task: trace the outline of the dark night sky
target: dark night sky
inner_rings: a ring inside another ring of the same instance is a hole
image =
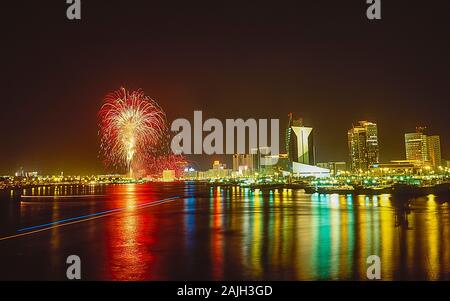
[[[382,0],[382,21],[370,21],[365,18],[366,0],[262,1],[130,1],[82,0],[82,21],[67,21],[65,0],[35,1],[9,1],[2,4],[1,33],[1,75],[2,91],[0,115],[1,128],[0,173],[13,173],[19,166],[44,172],[89,173],[104,172],[98,156],[97,112],[106,93],[123,85],[130,89],[141,88],[164,108],[170,120],[177,117],[192,118],[194,110],[203,110],[206,118],[281,118],[281,126],[285,123],[288,111],[304,118],[307,124],[315,127],[318,161],[347,159],[347,131],[356,120],[367,119],[378,122],[382,161],[404,158],[404,132],[413,130],[417,124],[427,124],[432,132],[441,135],[443,157],[450,159],[450,137],[448,117],[450,113],[450,1],[434,1]],[[214,157],[200,161],[205,169]]]

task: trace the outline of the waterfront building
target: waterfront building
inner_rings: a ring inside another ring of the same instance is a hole
[[[252,170],[255,172],[260,172],[265,169],[266,165],[274,165],[273,161],[275,158],[279,158],[281,156],[275,154],[275,155],[270,154],[270,148],[266,146],[263,147],[253,148],[250,151],[250,152],[252,159]]]
[[[437,168],[442,165],[441,149],[440,136],[436,135],[431,135],[433,136],[428,136],[428,148],[430,164],[432,167]]]
[[[405,133],[405,143],[406,159],[411,160],[418,161],[424,164],[429,161],[428,139],[424,132],[425,128],[421,127],[417,127],[416,132],[412,133]]]
[[[213,162],[212,169],[215,170],[224,169],[226,168],[226,164],[222,163],[224,164],[220,163],[220,161],[216,160],[214,161]]]
[[[317,177],[315,178],[329,177],[330,175],[330,170],[325,168],[323,168],[316,166],[304,164],[296,162],[292,162],[292,172],[294,177]]]
[[[261,163],[261,152],[259,147],[257,148],[252,148],[250,151],[251,158],[252,162],[252,167],[255,172],[259,172],[260,171]]]
[[[371,165],[370,169],[373,173],[379,176],[400,175],[416,175],[421,173],[423,169],[423,165],[422,165],[421,161],[413,160],[393,160],[388,163],[382,163]]]
[[[379,162],[379,153],[378,132],[376,123],[365,121],[359,121],[359,124],[348,131],[348,145],[349,149],[350,169],[353,171],[367,171],[370,166]]]
[[[301,119],[294,120],[292,113],[289,113],[288,118],[288,122],[286,130],[285,145],[287,154],[286,155],[289,168],[294,177],[325,177],[330,175],[330,169],[315,166],[315,156],[314,133],[313,128],[304,126],[303,120]]]
[[[243,169],[248,170],[252,170],[254,169],[253,156],[250,154],[234,154],[233,157],[233,166],[232,168],[235,172]]]
[[[223,179],[230,178],[232,174],[232,170],[230,169],[211,169],[207,171],[206,171],[204,175],[203,174],[203,179]]]
[[[259,170],[259,174],[264,175],[273,175],[287,173],[291,170],[287,154],[280,154],[276,155],[267,155],[262,158],[264,164],[261,165]]]
[[[425,166],[429,166],[435,169],[442,165],[441,150],[440,136],[436,135],[430,135],[430,136],[426,134],[426,127],[417,127],[416,132],[412,133],[405,133],[405,142],[406,160],[413,160],[421,162],[421,164]]]
[[[275,171],[283,170],[285,171],[289,170],[287,159],[287,155],[283,154],[271,155],[269,147],[260,147],[256,148],[252,148],[250,151],[250,154],[233,154],[233,166],[232,171],[235,176],[251,176],[258,173],[265,174],[272,173]]]
[[[304,126],[302,119],[294,120],[291,112],[288,116],[288,122],[286,132],[285,144],[288,158],[290,162],[295,162],[310,165],[315,165],[315,152],[313,134],[313,128]]]
[[[182,175],[183,179],[188,180],[197,180],[198,178],[198,171],[191,167],[186,167],[183,172]]]
[[[347,163],[345,162],[321,162],[316,164],[318,167],[325,168],[330,170],[330,174],[334,176],[346,171],[347,171]]]
[[[207,171],[201,174],[199,172],[199,179],[218,179],[231,177],[232,171],[231,169],[226,169],[226,164],[216,160],[213,163],[212,169],[210,169]]]

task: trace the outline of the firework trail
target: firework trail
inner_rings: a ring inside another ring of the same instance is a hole
[[[142,90],[130,92],[123,87],[105,96],[104,103],[99,112],[100,141],[103,154],[107,165],[119,168],[126,167],[131,177],[135,167],[141,167],[150,155],[157,153],[159,148],[164,144],[167,136],[167,125],[165,113],[154,100],[144,95]]]

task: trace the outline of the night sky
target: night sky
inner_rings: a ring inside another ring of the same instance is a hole
[[[69,174],[105,172],[98,155],[97,114],[105,94],[123,85],[130,89],[141,88],[162,106],[170,120],[180,117],[192,119],[194,110],[203,110],[205,118],[279,118],[283,127],[289,112],[304,118],[306,125],[314,127],[318,161],[347,160],[347,130],[359,120],[367,119],[378,123],[381,161],[404,158],[404,133],[411,131],[419,124],[429,126],[430,132],[441,136],[443,157],[450,159],[450,34],[450,1],[434,1],[382,0],[382,21],[367,21],[365,0],[293,1],[130,1],[82,0],[82,21],[67,21],[65,0],[35,1],[9,1],[2,3],[1,32],[1,76],[2,90],[0,114],[1,129],[0,174],[12,174],[19,166],[44,173],[64,172]],[[194,158],[204,170],[218,156]]]

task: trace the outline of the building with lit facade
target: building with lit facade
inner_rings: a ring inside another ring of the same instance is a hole
[[[388,163],[382,163],[371,166],[371,171],[375,174],[379,176],[408,175],[416,175],[421,173],[423,169],[422,170],[422,165],[419,161],[415,160],[393,160]]]
[[[270,147],[260,147],[256,148],[252,148],[250,151],[250,154],[233,154],[233,165],[232,169],[233,173],[239,176],[250,176],[256,173],[270,173],[274,170],[281,169],[287,161],[287,155],[283,154],[273,155],[270,154]],[[287,167],[283,170],[287,170],[290,169],[286,166]]]
[[[288,118],[288,122],[286,130],[285,145],[287,153],[286,155],[289,168],[294,177],[326,177],[330,176],[330,169],[315,166],[315,152],[313,128],[304,126],[302,119],[294,120],[292,113],[289,113]]]
[[[253,156],[250,154],[234,154],[233,157],[233,164],[232,168],[235,172],[243,169],[248,170],[253,170],[254,165],[253,162]]]
[[[425,131],[426,131],[426,127],[417,127],[416,132],[412,133],[405,133],[405,143],[406,159],[421,162],[422,165],[427,165],[432,167],[437,168],[442,165],[441,148],[440,137],[437,135],[432,135],[428,136]]]
[[[302,119],[294,120],[291,112],[288,117],[288,122],[286,132],[285,144],[288,158],[290,162],[295,162],[310,165],[315,165],[315,152],[313,134],[313,128],[309,127],[304,127]]]
[[[428,148],[430,164],[432,167],[437,168],[442,165],[441,149],[440,136],[434,135],[432,136],[428,136]]]
[[[257,147],[259,148],[254,148],[250,150],[250,153],[252,157],[253,171],[258,172],[259,172],[263,169],[268,165],[274,165],[273,161],[275,157],[276,158],[280,158],[279,157],[278,155],[271,155],[270,152],[270,148],[268,147]]]
[[[330,176],[330,171],[329,169],[311,165],[299,163],[297,162],[293,162],[292,165],[292,173],[294,177],[309,177],[322,178],[326,178]]]
[[[405,133],[405,142],[406,160],[412,160],[420,162],[423,164],[430,161],[429,160],[428,139],[424,132],[424,127],[417,127],[416,132],[412,133]]]
[[[212,168],[205,172],[199,173],[199,179],[214,179],[227,178],[231,177],[232,173],[232,170],[226,168],[226,164],[219,161],[214,161],[213,164]]]
[[[365,121],[359,121],[359,124],[348,131],[348,141],[350,165],[350,169],[353,171],[367,171],[370,166],[379,162],[379,155],[378,132],[376,123]]]
[[[271,175],[289,173],[288,171],[291,169],[289,165],[289,162],[287,154],[279,154],[277,155],[266,155],[261,158],[263,163],[260,167],[258,171],[259,174],[264,175]]]
[[[226,168],[226,164],[224,163],[219,162],[221,161],[216,160],[214,161],[213,162],[212,169],[215,170],[227,169]]]
[[[337,175],[340,173],[347,171],[347,163],[345,162],[321,162],[316,164],[318,165],[316,166],[323,168],[329,169],[331,175]]]

